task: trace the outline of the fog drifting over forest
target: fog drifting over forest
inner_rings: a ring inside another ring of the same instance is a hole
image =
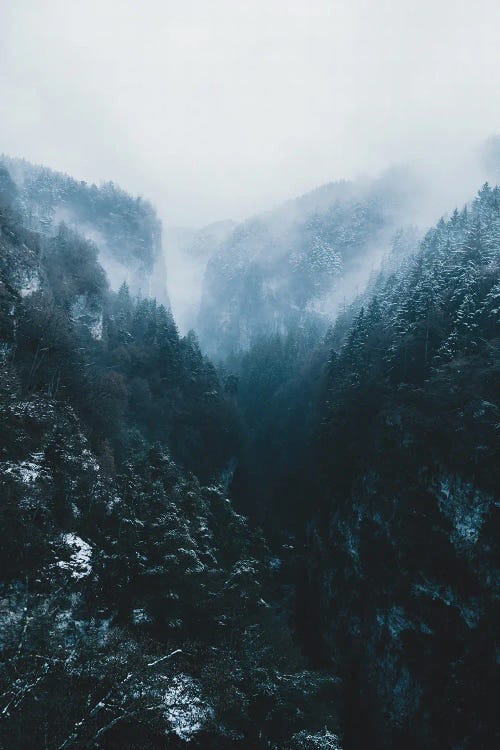
[[[58,0],[19,0],[0,7],[0,151],[45,164],[88,181],[114,180],[131,193],[144,195],[156,205],[164,225],[168,252],[170,227],[199,227],[219,220],[241,220],[327,182],[377,174],[394,164],[408,163],[431,180],[432,190],[419,216],[408,218],[429,223],[452,204],[467,200],[483,176],[477,160],[477,148],[500,124],[500,99],[491,93],[495,78],[498,36],[495,0],[462,1],[358,0],[254,0],[243,4],[227,0],[144,0],[106,0],[69,3]],[[169,259],[173,303],[180,308],[197,296],[192,284],[199,284],[200,269],[187,267],[174,251]],[[442,181],[446,180],[446,194],[439,200]]]
[[[92,750],[492,750],[498,746],[498,637],[500,353],[500,2],[491,0],[0,0],[0,529],[0,749]]]
[[[131,192],[144,194],[156,203],[167,225],[200,225],[225,218],[239,219],[328,181],[377,171],[394,162],[423,160],[432,163],[438,148],[441,165],[488,135],[500,121],[500,100],[491,93],[496,74],[495,0],[423,2],[404,0],[255,0],[250,3],[235,3],[230,0],[147,0],[143,2],[107,0],[68,3],[61,0],[22,0],[2,4],[0,11],[0,71],[2,151],[62,170],[90,181],[113,179]]]

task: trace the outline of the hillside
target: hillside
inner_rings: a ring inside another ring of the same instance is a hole
[[[212,339],[220,361],[216,368],[202,352],[193,331],[181,337],[171,311],[154,299],[138,295],[124,282],[114,291],[102,265],[99,245],[63,222],[41,232],[25,218],[24,193],[5,168],[0,168],[0,515],[5,533],[1,550],[0,745],[10,747],[131,749],[353,750],[495,748],[495,624],[497,619],[500,347],[500,189],[484,185],[469,205],[441,220],[420,239],[412,228],[393,232],[378,271],[367,275],[365,288],[330,319],[305,303],[310,264],[299,273],[303,310],[293,318],[284,302],[282,324],[250,294],[246,299],[253,333],[245,345],[212,320]],[[312,295],[338,271],[337,253],[352,270],[388,232],[393,221],[351,195],[352,187],[340,183],[299,199],[294,221],[288,206],[281,216],[282,238],[311,238],[310,231],[337,233],[335,257],[327,252]],[[257,220],[253,239],[237,226],[225,241],[228,259],[242,237],[240,282],[264,263],[270,246],[260,240],[280,223],[275,215]],[[272,244],[274,271],[290,289],[288,243]],[[184,238],[185,247],[207,259],[219,229]],[[219,289],[214,316],[229,302],[229,275]],[[366,217],[363,233],[353,217]]]
[[[105,270],[112,287],[116,290],[125,281],[135,294],[139,293],[147,297],[154,297],[163,304],[169,305],[167,290],[165,261],[162,249],[161,223],[150,203],[140,198],[134,198],[110,181],[99,186],[81,181],[43,166],[34,165],[22,159],[14,159],[0,155],[0,164],[7,168],[19,191],[17,204],[24,226],[44,235],[53,235],[61,222],[96,244],[99,250],[99,261]]]
[[[332,183],[236,226],[208,261],[197,327],[202,344],[209,353],[221,357],[240,349],[247,349],[255,337],[271,333],[284,333],[302,323],[315,321],[325,330],[331,317],[365,285],[372,268],[377,267],[390,244],[392,236],[408,215],[409,207],[416,201],[419,187],[412,175],[403,169],[389,171],[376,180]]]
[[[234,442],[230,412],[213,366],[202,357],[193,335],[181,339],[169,312],[153,300],[132,298],[126,285],[111,293],[95,245],[63,225],[47,236],[24,227],[15,184],[5,170],[0,171],[0,416],[2,440],[0,452],[1,516],[4,538],[1,549],[0,740],[1,747],[91,748],[234,748],[307,748],[324,739],[337,748],[333,699],[338,684],[334,677],[312,673],[294,645],[285,617],[272,599],[276,586],[265,541],[233,509],[220,481],[203,486],[195,475],[218,478],[228,459],[228,442]]]
[[[380,277],[369,299],[355,312],[351,325],[339,324],[331,335],[332,354],[327,369],[317,469],[320,474],[317,505],[307,537],[308,601],[316,608],[323,640],[312,644],[318,658],[335,664],[345,678],[346,743],[351,747],[493,748],[494,743],[496,584],[498,580],[498,437],[500,369],[500,189],[484,186],[469,207],[442,221],[426,235],[417,254],[392,275]],[[362,725],[353,718],[360,712],[365,716]]]
[[[409,256],[399,251],[399,240],[365,291],[344,310],[323,339],[314,328],[301,326],[284,334],[261,335],[245,353],[228,358],[225,365],[238,376],[236,398],[248,436],[230,488],[236,502],[261,523],[283,563],[283,574],[293,594],[291,607],[297,636],[313,665],[341,675],[341,727],[346,748],[491,748],[495,746],[495,624],[497,620],[500,373],[500,190],[485,185],[467,207],[438,222]]]

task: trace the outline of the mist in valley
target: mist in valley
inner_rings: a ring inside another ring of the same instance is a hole
[[[196,324],[207,258],[232,220],[235,224],[270,211],[324,184],[345,180],[359,183],[376,179],[388,169],[405,166],[418,193],[399,217],[400,224],[427,228],[443,214],[465,203],[490,173],[481,162],[481,144],[496,131],[500,117],[498,98],[490,95],[496,67],[495,3],[489,0],[474,3],[377,3],[316,0],[310,7],[297,0],[285,5],[279,0],[242,5],[223,0],[210,3],[147,0],[141,7],[126,0],[117,14],[113,0],[68,6],[57,0],[42,4],[28,0],[2,7],[0,57],[2,73],[2,151],[96,183],[112,179],[124,189],[153,201],[162,222],[170,299],[183,331]],[[363,287],[369,269],[377,265],[385,249],[377,247],[348,289]],[[202,250],[191,247],[189,235],[212,225],[218,228]]]
[[[85,0],[20,0],[0,4],[0,527],[0,748],[60,750],[399,750],[492,750],[498,746],[496,694],[500,379],[500,179],[499,17],[496,0],[251,0]]]
[[[342,175],[334,175],[334,180],[304,195],[270,208],[265,212],[247,219],[267,222],[273,227],[271,231],[279,238],[288,233],[285,250],[277,244],[263,249],[261,236],[246,246],[244,253],[249,261],[261,256],[266,263],[274,259],[278,264],[286,252],[293,254],[298,241],[295,233],[298,224],[325,213],[341,200],[361,201],[374,184],[388,191],[385,197],[388,221],[381,236],[372,240],[350,269],[338,271],[328,288],[309,300],[307,306],[332,323],[337,312],[364,291],[369,279],[375,275],[384,260],[393,254],[393,244],[398,232],[412,230],[415,242],[401,254],[417,250],[418,241],[433,224],[456,208],[462,209],[470,200],[477,188],[485,182],[497,184],[500,174],[499,170],[500,136],[485,134],[486,138],[470,146],[469,150],[460,149],[438,159],[432,159],[433,150],[418,162],[393,165],[374,175],[345,180]],[[172,308],[182,332],[198,326],[207,267],[211,258],[222,252],[233,253],[231,237],[239,223],[227,220],[196,228],[163,226],[164,250],[168,272],[168,284]],[[205,283],[205,295],[210,294]]]

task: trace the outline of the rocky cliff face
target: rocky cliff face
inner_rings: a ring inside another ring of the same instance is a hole
[[[367,476],[351,494],[349,504],[310,534],[310,555],[317,562],[309,570],[310,580],[322,603],[320,620],[324,651],[345,679],[344,714],[347,747],[401,748],[493,747],[495,672],[495,576],[492,565],[498,507],[494,497],[456,475],[443,473],[440,477],[424,479],[419,483],[409,478],[387,493],[387,483],[378,475]]]

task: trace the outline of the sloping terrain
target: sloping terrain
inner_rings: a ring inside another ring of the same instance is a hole
[[[134,198],[111,182],[98,186],[88,184],[43,166],[34,165],[24,160],[0,156],[0,162],[9,172],[17,187],[17,206],[24,226],[44,235],[56,234],[61,221],[98,247],[100,264],[104,267],[113,288],[117,289],[125,281],[135,294],[139,293],[147,297],[155,297],[163,304],[168,305],[165,262],[162,247],[161,224],[151,203],[140,198]]]
[[[346,744],[351,747],[489,748],[495,745],[495,625],[498,615],[498,534],[500,345],[500,191],[484,186],[469,208],[438,224],[423,240],[419,252],[394,274],[380,280],[370,300],[357,311],[351,324],[339,322],[332,334],[333,350],[327,376],[320,449],[321,497],[308,537],[307,568],[323,637],[318,656],[331,660],[345,677]]]
[[[100,247],[63,223],[40,233],[24,220],[23,192],[5,169],[0,169],[0,516],[5,534],[0,553],[0,741],[6,748],[33,745],[48,748],[227,748],[289,750],[387,749],[495,748],[495,626],[498,619],[498,475],[500,364],[500,190],[485,185],[468,207],[438,222],[419,243],[413,230],[397,233],[380,269],[353,302],[342,304],[331,327],[309,303],[329,293],[340,262],[354,268],[393,225],[369,190],[361,205],[351,186],[335,185],[301,199],[292,221],[290,209],[236,228],[208,267],[218,283],[209,334],[223,364],[218,369],[203,355],[194,333],[181,337],[170,311],[155,300],[136,296],[125,282],[114,292],[100,263]],[[241,282],[247,291],[226,328],[218,317]],[[256,305],[266,283],[282,278],[287,292],[274,295],[269,307]],[[302,241],[306,260],[293,283],[288,271]],[[328,244],[318,253],[324,263],[313,278],[315,238]],[[235,287],[234,261],[242,270]],[[240,338],[244,319],[251,334]]]
[[[305,321],[315,320],[326,328],[331,317],[365,285],[373,266],[377,266],[390,244],[391,239],[419,190],[412,177],[404,170],[393,170],[374,181],[342,182],[329,184],[269,212],[255,217],[235,227],[208,262],[197,328],[202,343],[207,351],[220,357],[241,349],[247,349],[256,336],[272,333],[284,333]]]
[[[175,462],[172,452],[201,476],[216,476],[227,461],[230,420],[215,370],[202,356],[193,336],[181,340],[169,312],[152,300],[134,300],[124,284],[117,295],[109,291],[96,246],[64,226],[48,236],[25,229],[17,206],[18,194],[7,171],[0,172],[0,430],[0,514],[4,536],[0,553],[0,743],[1,747],[90,748],[228,748],[308,748],[323,740],[337,748],[333,702],[337,680],[311,672],[295,647],[284,616],[272,599],[275,584],[265,542],[232,508],[220,483],[202,487],[196,476]]]

